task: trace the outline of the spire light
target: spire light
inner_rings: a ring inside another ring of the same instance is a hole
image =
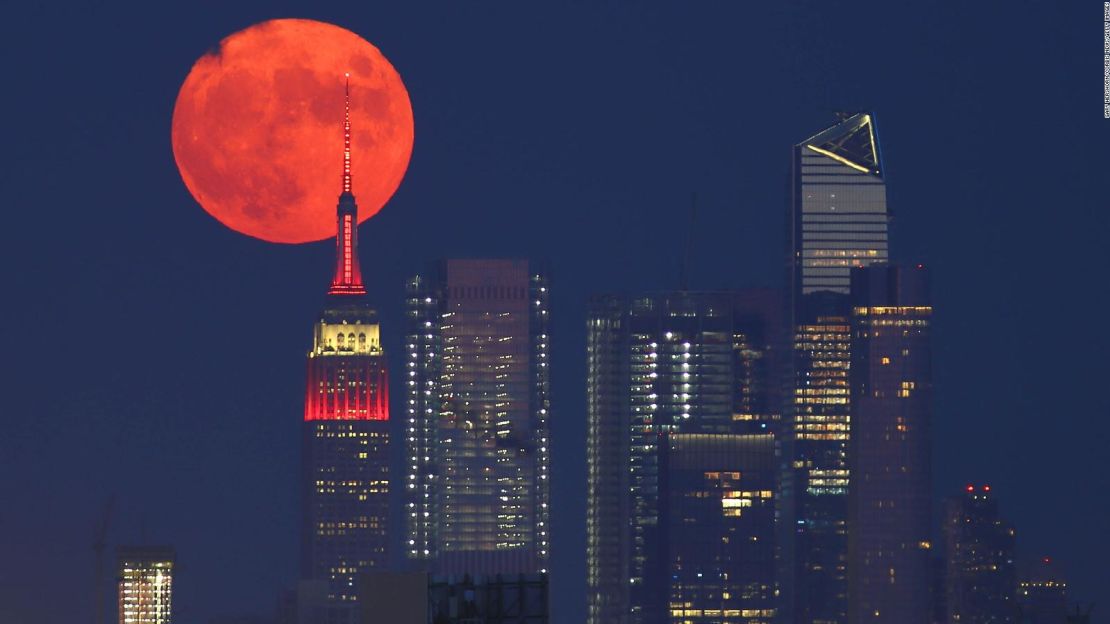
[[[336,268],[329,294],[336,295],[364,295],[366,291],[363,285],[358,259],[357,240],[357,205],[354,198],[351,181],[351,138],[349,73],[345,73],[344,147],[343,162],[343,190],[340,196],[337,211],[338,222],[336,244]]]
[[[343,173],[343,193],[352,193],[351,180],[351,146],[350,131],[351,127],[350,120],[350,106],[349,73],[345,73],[345,108],[344,131],[344,150]]]

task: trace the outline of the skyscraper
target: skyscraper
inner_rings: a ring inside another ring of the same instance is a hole
[[[930,620],[931,491],[930,430],[932,395],[931,350],[931,311],[927,271],[920,266],[910,269],[887,266],[873,266],[852,270],[851,408],[849,468],[851,475],[849,501],[849,621],[855,623],[928,624]]]
[[[791,226],[792,246],[790,257],[793,341],[793,396],[788,405],[788,455],[792,458],[790,474],[785,475],[783,519],[795,529],[784,547],[784,566],[781,579],[787,599],[784,604],[786,620],[819,624],[844,623],[847,619],[847,527],[849,483],[848,451],[851,407],[849,373],[851,360],[850,273],[853,268],[888,260],[888,222],[883,165],[872,114],[864,112],[840,116],[840,121],[793,147]]]
[[[415,277],[408,283],[405,382],[407,403],[405,505],[407,555],[410,560],[439,574],[522,574],[546,572],[550,544],[550,443],[548,429],[550,414],[549,288],[547,276],[524,260],[452,260],[444,260],[424,275]]]
[[[808,319],[794,325],[794,393],[790,406],[790,423],[786,441],[792,460],[785,493],[784,517],[794,530],[785,549],[792,561],[784,561],[784,582],[788,599],[785,609],[794,609],[800,619],[787,620],[825,624],[847,621],[847,527],[849,472],[847,459],[850,421],[850,320],[840,297],[824,297],[814,294],[807,298]]]
[[[945,584],[946,588],[947,620],[948,624],[1011,624],[1017,621],[1017,609],[1015,605],[1015,591],[1017,584],[1015,565],[1015,529],[1000,516],[998,504],[989,485],[978,486],[968,485],[962,496],[946,500],[943,521],[944,556],[946,561]]]
[[[804,295],[825,291],[847,294],[850,288],[850,272],[852,268],[888,260],[888,213],[882,160],[873,115],[865,111],[853,114],[839,114],[838,122],[794,146],[793,173],[793,197],[791,215],[793,242],[793,277],[795,294]]]
[[[776,616],[775,547],[775,499],[778,466],[774,436],[770,434],[689,434],[673,433],[664,435],[660,443],[660,501],[658,555],[663,586],[660,597],[669,616],[660,621],[678,624],[770,624]]]
[[[662,486],[668,452],[692,448],[686,442],[672,449],[665,435],[698,434],[728,436],[775,436],[781,419],[781,389],[777,381],[782,362],[782,299],[776,291],[751,291],[706,293],[679,292],[637,297],[601,296],[591,299],[587,326],[588,476],[587,557],[588,621],[592,624],[661,622],[669,618],[668,601],[682,581],[668,572],[672,553],[665,542],[670,532],[662,518],[666,507],[674,513],[682,508],[673,498],[680,491],[715,491],[718,502],[724,489],[752,489],[736,480],[704,482],[704,474],[671,473],[676,491]],[[728,536],[740,543],[757,535],[766,536],[764,524],[743,525],[752,535],[729,533],[733,520],[719,513],[707,535]],[[736,456],[702,472],[732,473],[745,456]],[[764,610],[766,602],[753,593],[749,609]],[[721,570],[727,570],[737,561],[730,559],[713,562]],[[721,600],[721,593],[707,589],[703,597]],[[725,549],[721,552],[747,558],[742,550]],[[675,457],[671,466],[684,466],[686,460]],[[703,545],[688,545],[702,555]],[[722,580],[705,578],[707,586]]]
[[[338,226],[335,271],[323,309],[316,323],[312,349],[308,352],[302,452],[303,470],[302,577],[328,582],[328,600],[334,604],[337,621],[354,616],[357,573],[386,566],[389,507],[389,413],[387,371],[376,312],[367,300],[358,259],[357,205],[351,190],[349,103],[345,117],[342,188],[337,209]]]
[[[120,624],[172,624],[172,603],[175,551],[169,546],[122,546],[117,549],[118,567],[118,611]]]

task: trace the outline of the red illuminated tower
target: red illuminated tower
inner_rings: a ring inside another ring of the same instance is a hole
[[[357,206],[352,190],[350,105],[349,78],[345,88],[344,139],[342,185],[337,211],[336,268],[328,295],[347,295],[360,296],[366,294],[362,279],[357,252]]]
[[[345,118],[342,189],[337,206],[338,229],[335,273],[324,306],[315,326],[313,345],[307,356],[307,377],[303,431],[303,465],[302,574],[305,579],[325,582],[333,615],[329,621],[345,621],[354,610],[357,574],[387,565],[389,476],[388,403],[387,371],[376,312],[367,300],[359,266],[357,242],[357,205],[351,189],[350,112],[348,86]]]

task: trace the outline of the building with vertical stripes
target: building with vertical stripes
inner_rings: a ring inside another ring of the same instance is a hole
[[[341,194],[338,201],[335,269],[326,300],[314,328],[312,346],[307,355],[302,447],[302,507],[301,578],[326,583],[327,624],[351,622],[357,615],[357,575],[387,566],[389,535],[389,411],[387,366],[376,311],[368,300],[361,273],[358,252],[358,207],[351,189],[349,104],[344,127],[345,143]]]
[[[888,261],[888,212],[881,150],[873,114],[839,114],[837,122],[794,146],[792,169],[790,284],[794,355],[791,398],[787,409],[790,473],[784,481],[784,520],[793,527],[784,546],[782,577],[785,620],[821,624],[847,622],[848,602],[848,495],[851,478],[848,463],[851,417],[849,369],[851,365],[851,307],[849,299],[852,269]]]
[[[665,622],[765,622],[774,616],[778,590],[772,535],[779,529],[773,512],[779,483],[768,474],[767,463],[775,464],[781,420],[781,367],[785,361],[781,294],[768,289],[728,292],[672,292],[636,296],[602,295],[591,299],[587,327],[587,621],[591,624],[653,624]],[[745,590],[738,591],[732,583],[743,577]]]
[[[549,286],[546,274],[526,260],[447,259],[410,280],[407,288],[404,381],[405,391],[406,473],[403,478],[406,558],[416,566],[438,574],[461,575],[531,574],[546,572],[550,546],[550,350]]]

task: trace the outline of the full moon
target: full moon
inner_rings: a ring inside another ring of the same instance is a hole
[[[361,223],[378,212],[398,188],[409,162],[413,144],[413,116],[408,93],[397,71],[375,46],[350,31],[331,24],[301,19],[277,19],[257,24],[228,36],[195,63],[179,91],[173,114],[172,143],[175,160],[186,187],[201,206],[224,225],[250,236],[277,243],[304,243],[332,237],[336,232],[336,203],[342,189],[344,100],[345,81],[349,80],[350,101],[352,181]]]

